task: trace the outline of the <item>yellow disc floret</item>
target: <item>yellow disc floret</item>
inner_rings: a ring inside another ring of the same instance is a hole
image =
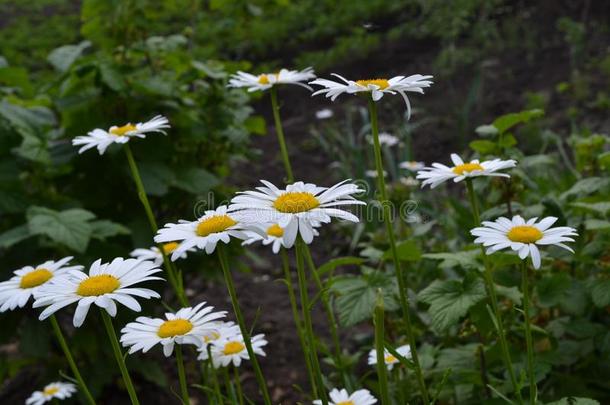
[[[261,74],[258,79],[258,83],[263,85],[270,84],[269,79],[267,74]]]
[[[239,353],[243,351],[245,347],[246,346],[242,343],[238,341],[231,341],[227,343],[226,343],[224,347],[223,352],[225,355],[231,355]]]
[[[199,222],[197,226],[196,232],[198,236],[203,237],[207,236],[214,233],[222,232],[238,223],[228,215],[214,215]]]
[[[24,289],[36,287],[43,284],[53,277],[53,273],[45,268],[39,268],[22,276],[20,283],[20,288]]]
[[[477,163],[466,163],[459,165],[455,166],[452,170],[455,174],[462,175],[465,173],[469,173],[475,171],[482,171],[484,170],[483,166]]]
[[[398,361],[396,357],[390,354],[386,355],[385,358],[384,357],[385,363],[394,363]]]
[[[51,396],[55,394],[59,391],[59,388],[56,386],[51,386],[44,389],[43,394],[46,396]]]
[[[163,252],[167,255],[168,254],[173,252],[179,245],[179,243],[175,242],[170,242],[162,245]]]
[[[319,200],[312,194],[308,192],[288,192],[279,196],[273,203],[274,208],[283,213],[294,213],[305,212],[317,208],[320,204]]]
[[[175,319],[166,321],[162,324],[160,326],[157,332],[157,335],[162,338],[174,337],[175,336],[185,335],[193,329],[193,325],[190,321],[183,319]]]
[[[137,129],[135,125],[129,123],[123,126],[111,128],[109,132],[114,135],[119,136],[123,136],[127,133],[133,131]]]
[[[84,297],[95,296],[100,296],[114,291],[120,287],[120,281],[115,277],[108,274],[102,274],[100,275],[92,276],[80,282],[77,290],[77,294]]]
[[[353,401],[349,400],[347,401],[338,402],[336,405],[355,405]]]
[[[361,86],[363,87],[367,87],[370,85],[375,85],[379,87],[379,89],[383,90],[389,87],[390,85],[387,79],[370,79],[366,80],[357,80],[356,83]]]
[[[279,225],[275,224],[267,228],[267,234],[271,236],[278,237],[278,238],[283,236],[284,232],[282,228]]]
[[[533,243],[537,241],[543,237],[543,233],[537,228],[533,226],[525,225],[520,226],[515,226],[508,232],[507,236],[510,240],[514,242],[529,243]]]

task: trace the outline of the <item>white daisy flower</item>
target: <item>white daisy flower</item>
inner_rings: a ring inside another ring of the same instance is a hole
[[[244,222],[259,224],[274,223],[283,229],[283,244],[287,249],[294,245],[298,233],[307,244],[311,243],[315,235],[314,227],[321,223],[329,223],[333,217],[359,223],[358,217],[351,213],[335,207],[347,205],[365,205],[366,203],[355,199],[352,195],[363,191],[357,185],[349,183],[345,180],[329,188],[316,186],[315,184],[298,182],[289,185],[284,189],[280,189],[268,181],[260,180],[266,187],[257,187],[255,191],[241,192],[231,200],[230,211],[242,213]]]
[[[131,286],[142,282],[163,279],[152,275],[162,271],[153,262],[130,259],[116,258],[111,262],[102,264],[100,259],[94,262],[89,269],[89,274],[74,269],[62,277],[56,277],[49,283],[40,288],[35,295],[34,307],[47,306],[40,315],[39,319],[43,320],[57,311],[74,303],[78,303],[73,319],[74,327],[80,327],[83,323],[92,304],[104,309],[110,316],[115,317],[117,309],[116,302],[121,304],[137,312],[141,311],[141,306],[133,296],[146,299],[153,298],[160,298],[159,294],[152,290],[144,288],[135,288]]]
[[[177,224],[171,223],[165,224],[164,228],[160,229],[154,239],[158,243],[174,241],[180,241],[180,245],[172,252],[171,259],[173,261],[177,260],[183,253],[195,247],[204,250],[208,254],[213,253],[218,242],[229,244],[231,237],[242,239],[249,238],[245,231],[248,230],[258,231],[254,227],[248,226],[240,222],[240,214],[227,211],[227,206],[223,205],[214,210],[205,211],[204,215],[195,221],[190,221],[180,220]]]
[[[42,391],[37,391],[33,392],[31,396],[26,400],[25,405],[40,405],[57,399],[62,400],[71,397],[77,390],[75,385],[70,383],[60,382],[54,382],[45,386]]]
[[[399,167],[407,170],[415,172],[425,168],[425,166],[424,162],[412,161],[407,161],[399,163]]]
[[[214,368],[225,367],[231,364],[238,368],[241,364],[242,360],[250,360],[250,358],[242,335],[239,331],[234,335],[212,340],[210,350],[212,357],[212,363]],[[267,356],[262,347],[268,344],[263,333],[258,335],[252,336],[250,340],[253,352],[260,356]]]
[[[400,361],[386,349],[384,349],[384,361],[388,370],[392,370],[395,364],[398,364]],[[411,358],[411,350],[409,345],[404,345],[397,348],[396,351],[401,355],[406,358]],[[377,357],[376,350],[372,349],[369,353],[368,360],[368,365],[377,365]]]
[[[574,253],[574,251],[562,242],[574,242],[573,236],[578,236],[576,229],[569,227],[550,227],[557,221],[557,217],[547,217],[537,222],[537,217],[525,221],[521,216],[517,215],[510,219],[501,217],[493,221],[482,221],[482,227],[473,228],[470,233],[478,238],[473,242],[481,244],[487,248],[486,252],[488,255],[506,248],[510,248],[518,253],[519,257],[523,260],[529,255],[535,269],[540,268],[541,260],[538,246],[553,245],[560,247]]]
[[[377,403],[377,399],[371,395],[370,391],[366,389],[361,389],[354,392],[350,395],[347,390],[334,388],[329,394],[330,400],[328,405],[371,405]],[[314,400],[313,403],[315,405],[322,405],[322,400]]]
[[[456,154],[451,154],[451,159],[454,165],[452,168],[439,163],[433,163],[431,167],[426,167],[422,170],[418,172],[416,178],[422,180],[422,187],[429,185],[433,188],[446,181],[452,178],[454,182],[458,182],[470,177],[487,176],[504,177],[509,178],[510,176],[504,173],[497,173],[497,171],[515,167],[517,162],[511,159],[506,161],[498,159],[480,162],[476,159],[466,163]]]
[[[315,114],[316,118],[319,120],[329,119],[329,118],[333,117],[334,113],[331,109],[321,109],[323,110],[318,110]]]
[[[208,346],[210,346],[210,353],[211,351],[211,346],[214,342],[222,340],[229,340],[234,337],[240,335],[240,329],[238,324],[237,326],[234,322],[230,321],[231,322],[217,322],[215,330],[208,333],[203,336],[203,345],[198,348],[199,353],[198,360],[208,360]]]
[[[218,319],[225,317],[226,311],[213,312],[214,306],[205,306],[206,302],[203,302],[194,307],[181,308],[177,313],[166,313],[164,318],[138,317],[135,322],[130,322],[122,329],[120,341],[124,347],[130,347],[129,355],[141,350],[145,353],[157,344],[162,344],[164,356],[168,357],[172,354],[175,344],[190,344],[200,347],[204,345],[203,336],[216,331]]]
[[[14,271],[14,276],[10,279],[0,283],[0,312],[4,312],[7,310],[13,310],[18,307],[22,309],[31,297],[45,284],[49,282],[55,277],[63,275],[72,270],[80,270],[84,267],[79,265],[73,266],[65,266],[73,257],[69,256],[58,261],[47,261],[35,267],[30,266],[26,266],[18,270]]]
[[[163,255],[157,246],[153,246],[148,249],[142,248],[134,249],[130,254],[131,257],[142,260],[148,260],[153,261],[155,265],[159,266],[163,264]],[[180,244],[176,242],[170,242],[162,244],[162,248],[165,255],[169,255],[175,251],[179,246]],[[179,256],[179,258],[183,259],[187,257],[187,252],[192,252],[196,249],[190,249],[187,251],[182,252]]]
[[[404,76],[397,76],[387,80],[383,78],[351,81],[335,73],[331,74],[340,79],[343,83],[325,79],[317,79],[309,83],[324,87],[312,94],[315,95],[322,94],[334,101],[341,93],[354,94],[364,92],[371,93],[372,99],[376,101],[380,100],[386,94],[400,94],[403,98],[406,104],[408,117],[410,117],[411,111],[411,106],[408,98],[406,92],[411,92],[424,93],[423,88],[431,87],[432,81],[428,80],[434,76],[417,74],[406,77]]]
[[[365,174],[366,177],[375,178],[379,177],[378,176],[378,174],[376,170],[365,170],[364,174]],[[384,177],[387,177],[388,173],[384,169],[383,173]]]
[[[109,146],[114,143],[123,144],[128,142],[132,137],[145,138],[145,134],[156,132],[166,134],[164,130],[170,128],[168,120],[166,117],[159,115],[146,122],[133,124],[129,123],[120,127],[116,126],[110,127],[108,131],[99,128],[89,132],[86,136],[77,136],[71,141],[74,146],[84,145],[78,150],[79,154],[96,146],[101,156]]]
[[[243,241],[242,246],[250,245],[256,242],[262,242],[264,246],[272,245],[272,252],[275,254],[279,253],[280,248],[284,247],[284,229],[277,224],[272,224],[263,226],[263,232],[259,233],[251,231],[245,231],[249,238]],[[312,223],[312,227],[317,227],[321,225],[320,223]],[[318,236],[319,232],[315,229],[313,229],[314,236]],[[265,236],[261,235],[261,233],[267,234]]]
[[[228,87],[241,88],[247,88],[248,92],[261,91],[267,90],[275,85],[282,84],[291,84],[298,85],[312,91],[312,88],[302,82],[316,78],[313,68],[309,67],[300,71],[283,69],[275,73],[267,73],[256,75],[240,71],[233,75],[229,82]]]
[[[391,147],[396,145],[400,142],[399,138],[386,132],[381,132],[383,133],[379,133],[379,141],[381,145],[387,145],[385,146]],[[370,143],[373,143],[374,141],[372,136],[369,136],[368,139]]]

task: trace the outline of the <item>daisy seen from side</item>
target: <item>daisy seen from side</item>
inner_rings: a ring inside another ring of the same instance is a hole
[[[54,382],[45,386],[42,391],[35,391],[25,402],[26,405],[41,405],[45,403],[57,400],[62,400],[71,397],[77,390],[74,384],[62,382]]]
[[[400,361],[386,349],[384,349],[384,361],[388,370],[392,370],[395,364],[399,364]],[[409,345],[404,345],[397,348],[396,351],[401,355],[406,358],[411,358],[411,351]],[[372,349],[369,353],[368,358],[368,365],[377,365],[377,359],[376,350]]]
[[[329,405],[371,405],[377,403],[377,399],[371,395],[370,391],[366,389],[362,389],[355,391],[350,395],[346,389],[339,389],[335,388],[329,392],[330,402],[329,400]],[[313,403],[315,405],[322,405],[322,400],[314,400]]]
[[[312,91],[313,89],[304,83],[316,77],[313,68],[309,67],[302,70],[294,70],[282,69],[275,73],[266,73],[255,75],[240,71],[230,77],[228,87],[239,88],[246,88],[250,92],[267,90],[275,85],[286,84],[298,85]]]
[[[149,260],[154,262],[156,266],[161,266],[163,263],[163,255],[160,249],[156,246],[153,246],[147,249],[145,248],[138,248],[130,252],[130,256],[141,260]],[[167,256],[173,253],[179,246],[179,242],[168,242],[162,244],[163,253]],[[192,252],[196,249],[189,249],[188,251],[184,251],[180,254],[178,258],[183,259],[187,257],[187,252]]]

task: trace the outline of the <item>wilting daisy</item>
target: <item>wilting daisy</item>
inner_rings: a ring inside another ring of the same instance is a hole
[[[153,246],[148,249],[142,248],[134,249],[130,254],[131,257],[142,260],[149,260],[154,261],[155,265],[159,266],[163,264],[163,255],[157,246]],[[179,243],[175,242],[170,242],[162,244],[162,248],[165,255],[169,255],[175,251],[179,247]],[[187,251],[183,251],[179,256],[179,258],[183,259],[187,257]],[[196,249],[189,249],[188,252],[192,252]]]
[[[425,168],[425,166],[424,162],[412,161],[407,161],[399,163],[399,167],[413,172],[418,171],[424,168]]]
[[[49,282],[55,277],[63,275],[72,270],[80,270],[84,267],[79,265],[73,266],[65,266],[73,257],[69,256],[58,261],[47,261],[35,267],[30,266],[26,266],[18,270],[14,271],[14,276],[10,279],[0,283],[0,312],[4,312],[7,310],[13,310],[18,307],[23,308],[31,296],[35,294],[41,286]]]
[[[370,391],[366,389],[361,389],[354,392],[350,395],[347,390],[334,388],[329,394],[330,400],[329,405],[369,405],[377,403],[377,399],[371,395]],[[315,405],[321,405],[323,401],[319,400],[314,400],[313,403]]]
[[[213,253],[218,242],[229,243],[231,238],[245,239],[249,236],[244,231],[250,229],[257,231],[252,227],[246,226],[240,222],[240,215],[237,213],[228,212],[227,207],[223,205],[214,210],[205,211],[204,215],[195,221],[189,221],[181,220],[176,224],[173,223],[165,224],[164,228],[160,229],[154,239],[158,243],[174,241],[180,241],[180,245],[172,252],[171,259],[173,261],[177,260],[183,253],[195,247],[204,250],[208,254]]]
[[[339,82],[325,79],[317,79],[309,83],[324,87],[312,94],[315,95],[322,94],[334,101],[341,93],[354,94],[365,92],[371,93],[372,99],[376,101],[380,100],[384,94],[400,94],[403,98],[406,104],[408,117],[410,117],[411,111],[411,105],[406,93],[411,92],[424,93],[423,88],[431,87],[432,81],[428,80],[434,76],[417,74],[406,77],[404,76],[397,76],[387,80],[383,78],[351,81],[335,73],[331,74],[339,79],[343,82]]]
[[[292,70],[282,69],[278,72],[274,73],[267,73],[256,75],[240,71],[233,75],[230,80],[228,86],[238,88],[247,88],[249,92],[260,91],[266,90],[275,85],[282,84],[292,84],[301,86],[311,91],[312,91],[312,88],[302,82],[310,80],[316,77],[313,68],[309,67],[300,71],[296,70]]]
[[[194,307],[183,308],[175,313],[166,313],[164,318],[138,317],[135,322],[128,323],[121,331],[122,335],[120,341],[124,347],[130,347],[129,354],[141,350],[145,353],[156,344],[161,344],[166,358],[172,354],[175,344],[190,344],[200,347],[204,344],[203,336],[216,331],[218,319],[222,318],[226,315],[226,311],[213,312],[214,307],[204,305],[207,303],[203,302]]]
[[[34,307],[47,306],[40,315],[39,319],[43,320],[60,309],[74,303],[78,303],[73,319],[74,327],[80,327],[83,323],[92,304],[104,309],[110,316],[115,317],[117,309],[116,302],[138,312],[142,309],[134,296],[146,299],[161,297],[158,293],[152,290],[144,288],[134,288],[133,285],[146,281],[159,280],[163,279],[152,275],[162,271],[153,262],[134,259],[115,258],[112,262],[102,264],[100,259],[94,262],[89,269],[89,274],[76,270],[72,270],[64,276],[54,278],[53,280],[39,289],[35,295]]]
[[[229,340],[234,337],[240,335],[240,330],[239,325],[237,325],[233,322],[221,322],[216,323],[215,327],[216,329],[208,333],[203,335],[203,345],[198,348],[199,353],[198,360],[208,360],[208,346],[211,352],[211,345],[215,342],[222,340]]]
[[[576,229],[569,227],[550,227],[557,221],[557,217],[547,217],[537,222],[538,218],[533,218],[526,221],[521,216],[517,215],[510,219],[501,217],[493,221],[483,221],[482,226],[471,230],[472,235],[477,236],[475,243],[481,244],[487,248],[486,252],[488,255],[506,248],[510,248],[518,253],[519,257],[524,260],[529,254],[535,269],[540,268],[541,260],[538,246],[553,245],[560,247],[574,253],[574,251],[563,242],[574,242],[573,236],[578,236]]]
[[[393,355],[386,349],[384,349],[384,361],[388,370],[392,370],[395,364],[399,363],[399,359]],[[411,358],[411,351],[409,345],[404,345],[397,348],[396,351],[401,355],[406,358]],[[377,354],[375,349],[373,349],[369,352],[368,361],[368,365],[377,365]]]
[[[385,145],[389,147],[395,146],[396,145],[400,142],[399,138],[386,132],[381,132],[383,133],[379,133],[379,141],[381,145]],[[369,142],[373,143],[373,138],[369,136]]]
[[[497,173],[497,171],[515,167],[517,162],[511,159],[506,161],[498,159],[480,162],[476,159],[466,163],[456,154],[451,154],[451,160],[455,166],[449,167],[439,163],[433,163],[431,167],[427,167],[417,173],[417,179],[423,180],[422,187],[429,185],[433,188],[452,178],[454,182],[458,182],[470,177],[486,176],[505,177],[509,178],[510,176],[504,173]]]
[[[79,150],[79,154],[96,146],[101,156],[109,146],[114,143],[123,144],[128,142],[132,137],[145,138],[145,134],[157,132],[165,134],[164,129],[170,128],[169,123],[166,117],[159,115],[146,122],[133,124],[129,123],[122,126],[112,126],[107,131],[99,128],[89,132],[86,136],[78,136],[71,141],[74,146],[84,145]]]
[[[288,248],[293,246],[298,233],[307,244],[311,243],[315,235],[313,227],[320,223],[327,223],[334,217],[354,222],[360,222],[357,216],[344,210],[336,208],[340,206],[364,204],[364,202],[356,200],[352,195],[363,191],[356,184],[347,183],[348,179],[329,188],[316,186],[315,184],[299,182],[289,185],[284,189],[280,189],[268,181],[260,180],[266,187],[257,187],[255,191],[241,192],[231,200],[230,211],[242,213],[244,222],[263,224],[268,223],[274,223],[283,229],[283,245]]]
[[[238,332],[237,334],[220,338],[213,341],[210,347],[210,351],[212,356],[212,363],[215,368],[224,367],[232,364],[238,368],[241,364],[242,360],[250,360],[250,358],[242,334]],[[264,334],[253,335],[250,340],[253,352],[260,356],[267,356],[262,348],[268,343],[265,339]]]
[[[26,405],[40,405],[57,399],[62,400],[71,397],[77,390],[75,385],[70,383],[60,382],[54,382],[45,386],[42,391],[37,391],[33,392],[31,396],[25,401]]]

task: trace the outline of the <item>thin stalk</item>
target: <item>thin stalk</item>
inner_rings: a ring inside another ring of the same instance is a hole
[[[509,350],[501,314],[499,310],[495,286],[491,272],[491,267],[488,260],[483,245],[481,248],[485,270],[483,274],[487,292],[490,298],[492,310],[497,322],[497,330],[503,359],[508,371],[510,380],[519,403],[523,404],[521,392],[516,377]],[[472,183],[472,179],[467,178],[466,181],[467,190],[473,216],[474,227],[481,225],[478,204]]]
[[[249,331],[245,324],[244,318],[240,308],[232,276],[230,271],[227,257],[223,245],[218,243],[217,250],[220,263],[235,314],[250,360],[252,363],[256,378],[265,403],[267,405],[271,405],[271,401],[266,384],[266,382],[255,354],[252,348]]]
[[[228,367],[223,367],[223,374],[225,382],[225,387],[227,394],[231,401],[231,404],[233,405],[237,403],[236,395],[235,390],[233,384],[229,375]]]
[[[190,405],[190,400],[188,392],[187,384],[184,365],[182,349],[180,343],[175,345],[176,358],[181,394],[184,405]]]
[[[304,244],[305,257],[317,287],[320,292],[320,297],[330,326],[331,338],[333,343],[335,354],[335,362],[340,374],[344,386],[351,391],[351,383],[345,374],[338,330],[338,326],[335,315],[329,300],[328,295],[324,288],[315,265],[308,245]]]
[[[527,351],[528,376],[529,378],[529,399],[530,405],[536,405],[537,390],[536,381],[535,383],[534,356],[531,329],[531,323],[529,313],[530,300],[529,297],[528,274],[526,262],[522,261],[522,277],[523,309],[525,332]]]
[[[109,338],[113,349],[116,360],[122,375],[123,380],[129,395],[132,405],[139,405],[139,401],[125,362],[115,330],[110,315],[108,315],[104,309],[100,309],[101,315]]]
[[[200,363],[200,367],[202,379],[202,386],[205,387],[207,386],[208,378],[208,361],[203,361]],[[211,405],[213,403],[211,399],[211,395],[209,391],[208,390],[204,390],[206,395],[207,403]]]
[[[279,104],[277,98],[277,90],[276,86],[272,86],[270,91],[271,95],[271,101],[276,133],[277,135],[281,153],[286,173],[286,177],[287,183],[292,183],[294,180],[292,169],[290,162],[287,148],[286,144],[282,125],[279,112]]]
[[[209,345],[205,348],[208,354],[208,359],[207,361],[210,365],[215,394],[216,400],[219,405],[223,403],[222,396],[220,385],[217,374],[217,371],[213,363],[211,351],[211,345]]]
[[[322,375],[316,348],[315,338],[311,319],[309,299],[307,288],[307,280],[304,267],[303,256],[303,247],[304,243],[299,235],[295,245],[295,250],[297,265],[297,273],[298,277],[301,303],[302,315],[304,322],[306,335],[315,381],[311,381],[317,386],[317,391],[323,405],[328,405],[328,400],[322,379]]]
[[[128,143],[123,145],[134,182],[137,189],[138,196],[143,206],[153,234],[156,234],[158,230],[158,226],[151,207],[135,160]],[[172,263],[167,256],[161,243],[158,243],[157,246],[163,257],[163,261],[170,284],[174,290],[182,306],[187,307],[188,303],[182,284]]]
[[[50,321],[55,334],[60,345],[68,362],[71,369],[78,383],[81,392],[85,398],[87,403],[91,405],[95,405],[95,401],[87,386],[84,381],[67,344],[55,315],[54,314],[50,316]]]
[[[375,102],[370,95],[369,100],[369,109],[374,146],[374,152],[378,183],[378,191],[380,195],[383,214],[387,234],[399,289],[399,299],[403,315],[415,370],[416,378],[423,401],[426,405],[430,402],[417,350],[416,341],[409,311],[409,300],[405,283],[405,277],[400,260],[398,256],[391,216],[390,207],[387,194],[383,172],[383,164],[380,145],[378,128],[377,107]]]
[[[244,405],[244,401],[243,392],[241,384],[239,372],[238,367],[233,367],[234,371],[234,377],[237,394],[239,401],[239,405]]]
[[[290,269],[288,256],[285,249],[281,247],[280,253],[289,296],[289,299],[297,331],[298,336],[303,353],[307,369],[310,383],[311,381],[313,395],[317,397],[317,388],[314,382],[314,376],[310,356],[308,355],[308,351],[306,339],[304,335],[304,330],[299,313]]]
[[[374,314],[375,338],[375,343],[378,379],[382,405],[391,405],[388,388],[387,368],[385,362],[384,333],[384,309],[383,298],[379,289]]]

